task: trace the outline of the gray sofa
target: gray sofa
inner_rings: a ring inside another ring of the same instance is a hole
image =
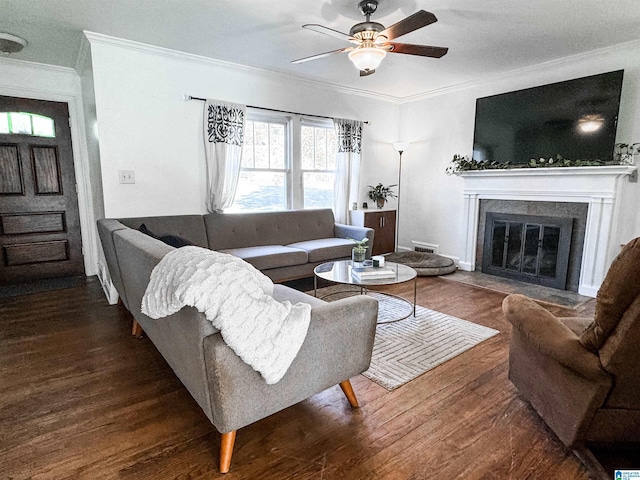
[[[377,315],[377,302],[368,296],[358,296],[328,303],[282,285],[275,285],[274,298],[280,301],[303,302],[311,304],[311,321],[306,338],[297,356],[281,381],[269,386],[259,374],[246,364],[226,345],[219,332],[204,316],[192,307],[186,307],[171,316],[155,320],[141,313],[140,305],[153,268],[173,247],[127,226],[128,221],[105,220],[98,221],[98,228],[109,270],[123,302],[132,314],[137,333],[144,331],[222,436],[220,450],[220,472],[229,471],[236,430],[301,401],[331,386],[339,384],[353,407],[358,404],[348,379],[368,369],[374,340]],[[202,216],[164,217],[165,218],[136,219],[131,225],[143,219],[151,230],[163,228],[177,235],[182,234],[201,247],[209,245]],[[220,234],[219,243],[226,237]]]
[[[252,264],[276,282],[312,276],[313,270],[318,264],[335,259],[350,258],[353,243],[349,238],[360,240],[366,236],[370,247],[374,240],[374,230],[369,228],[336,224],[331,208],[257,213],[214,213],[203,215],[190,215],[159,217],[143,217],[118,219],[123,225],[137,229],[143,224],[156,235],[172,234],[182,237],[197,245],[237,256]]]

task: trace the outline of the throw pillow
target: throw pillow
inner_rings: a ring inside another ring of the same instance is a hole
[[[175,235],[165,235],[159,236],[155,234],[148,229],[144,223],[140,225],[138,230],[143,233],[151,237],[159,240],[175,248],[180,248],[186,246],[193,246],[194,244],[188,240],[179,236]]]

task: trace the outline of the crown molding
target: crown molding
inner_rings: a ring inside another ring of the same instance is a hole
[[[83,35],[81,38],[81,42],[80,46],[76,60],[75,69],[78,75],[82,75],[82,73],[87,65],[90,58],[90,53],[91,53],[89,40]]]
[[[76,70],[79,74],[90,52],[89,48],[91,43],[100,43],[127,49],[184,61],[228,69],[273,78],[281,81],[286,80],[299,82],[334,93],[340,93],[364,97],[399,105],[417,102],[442,95],[452,94],[485,85],[501,81],[539,74],[549,70],[570,66],[576,63],[602,56],[610,56],[614,54],[629,52],[635,54],[640,50],[640,40],[635,40],[552,60],[546,62],[511,70],[504,71],[480,80],[474,80],[451,85],[417,94],[403,97],[372,92],[368,91],[315,80],[309,78],[288,73],[254,67],[175,50],[125,39],[110,36],[90,31],[84,31],[84,36],[76,64]]]
[[[435,97],[459,92],[505,80],[522,78],[523,76],[540,74],[548,70],[570,66],[575,63],[592,59],[596,57],[627,53],[636,54],[640,49],[640,40],[635,40],[569,56],[517,69],[504,71],[482,79],[455,84],[413,95],[403,97],[377,93],[316,80],[288,73],[258,68],[174,50],[88,31],[84,32],[74,68],[60,66],[4,57],[0,57],[0,66],[6,65],[74,76],[82,73],[90,56],[90,43],[101,43],[128,49],[185,61],[235,70],[239,72],[252,73],[280,80],[287,80],[299,82],[334,93],[341,93],[369,98],[397,105],[402,105],[420,101]]]
[[[10,58],[4,57],[0,57],[0,66],[4,64],[4,65],[35,70],[42,72],[47,71],[52,73],[68,75],[77,78],[76,72],[73,68],[54,65]]]
[[[400,103],[401,99],[394,96],[376,93],[315,80],[286,73],[249,66],[166,48],[110,36],[89,31],[82,31],[91,44],[104,44],[168,58],[192,62],[197,64],[218,67],[235,70],[241,72],[255,74],[273,78],[281,81],[285,79],[307,84],[315,88],[321,88],[328,91],[360,96],[396,104]]]
[[[620,44],[617,44],[565,57],[560,58],[537,64],[516,69],[504,71],[482,79],[459,83],[422,93],[401,98],[399,104],[411,103],[435,97],[459,92],[480,86],[494,83],[505,80],[521,78],[522,76],[533,75],[544,72],[550,69],[554,69],[573,65],[573,64],[600,56],[609,56],[615,54],[627,52],[636,55],[640,48],[640,40],[634,40]]]

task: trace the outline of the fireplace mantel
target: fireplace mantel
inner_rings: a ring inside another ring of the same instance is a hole
[[[619,197],[623,182],[637,180],[637,170],[635,166],[615,166],[580,167],[528,168],[497,170],[466,171],[459,174],[464,180],[464,220],[465,240],[463,256],[459,264],[460,269],[470,271],[475,270],[479,205],[481,199],[566,202],[588,203],[588,213],[584,247],[578,292],[583,295],[595,297],[611,262],[619,250],[612,240],[612,235],[616,230],[618,220],[619,206],[616,201]]]

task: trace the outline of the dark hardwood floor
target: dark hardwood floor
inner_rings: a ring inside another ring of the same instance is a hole
[[[131,338],[129,313],[121,306],[108,306],[97,281],[91,279],[81,287],[5,299],[0,302],[0,479],[194,479],[217,478],[219,435],[147,338]],[[352,410],[338,386],[238,431],[229,479],[492,479],[587,479],[587,471],[570,451],[566,450],[507,379],[509,328],[500,311],[503,294],[437,278],[419,278],[417,304],[497,329],[501,333],[391,393],[360,375],[351,381],[362,408]],[[412,297],[412,285],[399,285],[388,291]],[[557,308],[555,312],[569,316],[586,313]]]

